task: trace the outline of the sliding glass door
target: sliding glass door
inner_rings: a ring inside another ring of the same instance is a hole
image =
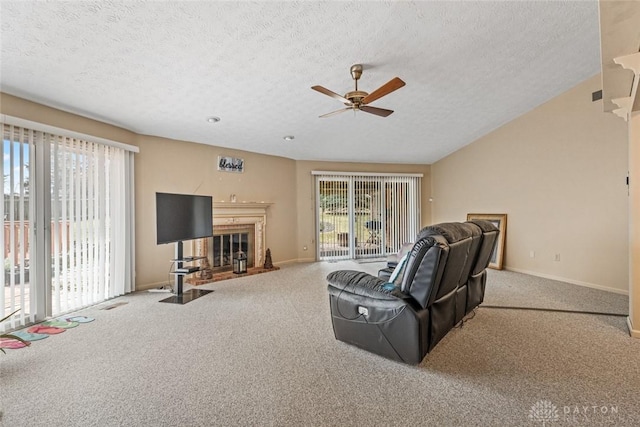
[[[4,183],[4,199],[0,212],[5,220],[0,235],[3,245],[4,274],[0,280],[3,291],[0,295],[0,319],[17,311],[5,324],[0,324],[0,331],[14,328],[68,312],[133,290],[133,214],[133,151],[127,148],[71,137],[11,124],[3,123],[3,160],[1,167]],[[11,119],[18,122],[27,122],[20,119]]]
[[[420,223],[420,183],[421,175],[369,174],[321,172],[312,172],[316,175],[317,237],[317,249],[318,259],[323,260],[374,258],[397,252],[403,243],[413,241],[419,229]]]

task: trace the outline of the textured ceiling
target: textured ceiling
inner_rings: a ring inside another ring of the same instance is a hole
[[[540,2],[298,2],[104,1],[40,2],[3,0],[0,4],[1,26],[1,91],[106,122],[140,133],[307,160],[419,163],[432,163],[599,72],[600,68],[598,1]],[[338,101],[309,89],[317,84],[341,94],[354,89],[348,67],[361,62],[365,69],[358,88],[370,92],[398,75],[407,85],[370,105],[396,111],[385,119],[361,112],[349,112],[321,120],[318,116],[343,107]],[[219,116],[222,120],[216,124],[206,123],[207,116]],[[284,135],[295,135],[295,141],[283,141]]]

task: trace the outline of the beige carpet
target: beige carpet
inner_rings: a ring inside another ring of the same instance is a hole
[[[629,338],[623,317],[478,308],[475,317],[449,333],[419,366],[405,366],[334,340],[331,326],[325,276],[335,269],[356,269],[374,272],[383,264],[342,262],[289,265],[275,272],[202,286],[216,291],[182,306],[157,302],[167,294],[141,292],[106,302],[129,302],[111,310],[100,310],[98,306],[76,313],[93,317],[97,320],[32,344],[30,348],[0,354],[0,407],[3,426],[358,426],[461,426],[587,425],[640,425],[640,341]],[[626,313],[628,297],[514,273],[490,271],[485,304],[527,306]]]

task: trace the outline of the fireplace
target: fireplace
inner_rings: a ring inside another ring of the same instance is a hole
[[[235,226],[230,226],[216,227],[212,241],[212,251],[211,249],[212,258],[211,267],[213,274],[222,272],[231,271],[233,267],[233,257],[240,251],[244,253],[247,257],[247,267],[250,268],[254,267],[254,261],[255,229],[242,224]]]
[[[266,246],[266,211],[271,203],[257,203],[213,202],[213,238],[202,239],[193,242],[192,249],[193,254],[207,257],[199,266],[205,270],[188,282],[196,284],[207,283],[213,275],[213,280],[218,280],[217,277],[226,275],[233,270],[233,255],[241,249],[247,257],[247,265],[250,269],[264,266]]]

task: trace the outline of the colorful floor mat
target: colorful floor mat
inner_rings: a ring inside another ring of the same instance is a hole
[[[36,325],[29,328],[27,330],[28,333],[41,334],[46,334],[50,335],[54,334],[58,334],[66,331],[66,329],[55,327],[49,326],[45,326],[41,324],[42,325]]]
[[[11,334],[16,336],[24,340],[29,342],[44,339],[49,337],[50,336],[46,334],[36,333],[31,333],[24,331],[18,331],[16,332],[12,332]]]
[[[70,321],[55,319],[57,320],[52,320],[46,321],[41,323],[42,326],[46,326],[59,328],[66,329],[77,327],[79,323],[77,322],[68,322]]]
[[[86,316],[78,316],[68,315],[70,316],[49,320],[30,327],[25,330],[14,332],[11,334],[26,342],[11,338],[0,338],[0,349],[3,353],[5,349],[16,349],[23,348],[30,345],[32,341],[36,341],[44,339],[50,335],[59,334],[66,331],[66,329],[77,327],[81,323],[89,323],[96,319]]]
[[[0,338],[0,348],[5,349],[16,349],[23,348],[29,345],[29,343],[22,342],[18,340],[11,338]]]
[[[59,319],[59,320],[63,320],[68,322],[87,323],[94,321],[95,319],[90,317],[84,316],[71,316],[73,317],[68,317],[63,319]]]

